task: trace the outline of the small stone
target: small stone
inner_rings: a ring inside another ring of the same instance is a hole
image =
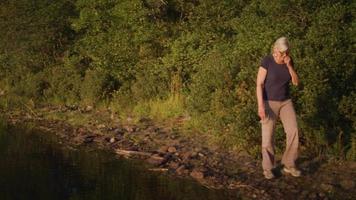
[[[355,182],[351,180],[342,180],[340,183],[340,184],[343,189],[350,190],[354,188],[355,186]]]
[[[320,186],[321,189],[326,192],[331,192],[334,188],[334,186],[330,184],[324,183],[323,182]]]
[[[311,193],[310,195],[309,193],[309,198],[312,199],[316,199],[317,198],[317,194],[315,193]]]
[[[170,162],[169,165],[170,168],[173,169],[177,169],[179,167],[179,163],[175,162]]]
[[[184,152],[181,154],[181,158],[184,160],[189,160],[191,156],[191,153],[189,152]]]
[[[127,117],[126,121],[127,120],[129,122],[133,121],[133,118],[131,117]]]
[[[204,173],[196,169],[194,169],[190,174],[190,176],[194,178],[199,180],[204,178]]]
[[[79,133],[85,133],[85,129],[83,128],[78,128],[77,131]]]
[[[99,124],[97,127],[98,129],[102,129],[106,127],[104,124]]]
[[[130,133],[134,132],[134,128],[130,126],[124,126],[123,128],[128,132]]]
[[[179,175],[183,175],[185,173],[186,167],[183,165],[179,166],[176,170],[176,173]]]
[[[94,138],[94,136],[86,136],[84,139],[85,144],[86,143],[90,143],[93,142]]]
[[[192,152],[190,157],[192,158],[196,158],[198,156],[197,152]]]
[[[320,198],[321,197],[322,198],[326,196],[323,192],[319,192],[318,194]]]
[[[114,133],[120,135],[122,135],[124,132],[125,131],[121,128],[117,128],[113,130]]]
[[[161,146],[157,151],[160,153],[166,153],[168,150],[168,146]]]
[[[114,143],[116,141],[114,137],[110,138],[110,143]]]
[[[85,112],[86,110],[88,112],[93,110],[93,106],[88,106],[85,108]]]
[[[171,146],[169,147],[168,148],[168,152],[173,153],[175,153],[177,150],[175,147]]]
[[[202,153],[198,153],[198,156],[202,157],[206,156]]]

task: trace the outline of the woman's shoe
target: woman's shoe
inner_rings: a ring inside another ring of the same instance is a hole
[[[289,168],[285,167],[283,169],[284,172],[290,174],[295,177],[300,177],[301,175],[301,171],[294,167]]]
[[[272,171],[270,170],[265,170],[264,169],[263,174],[266,179],[271,179],[275,177]]]

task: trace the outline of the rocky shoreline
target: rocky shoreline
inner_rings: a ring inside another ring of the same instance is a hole
[[[191,178],[209,188],[220,189],[238,190],[245,199],[356,199],[355,185],[356,173],[356,162],[331,162],[321,158],[312,158],[300,157],[298,164],[303,172],[303,176],[298,178],[283,175],[276,169],[277,178],[273,180],[265,180],[261,172],[260,161],[253,158],[244,153],[228,151],[207,143],[204,135],[184,135],[177,128],[184,119],[178,119],[172,124],[157,123],[147,118],[142,118],[134,122],[131,118],[121,121],[115,118],[107,111],[96,111],[92,109],[83,109],[64,107],[45,107],[34,110],[5,112],[5,116],[11,125],[17,125],[31,123],[37,129],[58,135],[63,143],[70,146],[91,145],[95,148],[101,148],[115,152],[120,156],[128,158],[145,160],[151,166],[150,170],[165,173],[170,176]],[[85,123],[70,124],[70,115],[86,116],[89,120]],[[60,113],[65,118],[56,120],[51,113],[56,115]]]

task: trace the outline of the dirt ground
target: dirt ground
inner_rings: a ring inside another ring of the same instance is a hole
[[[58,135],[66,145],[74,146],[83,145],[90,145],[94,148],[101,148],[116,152],[118,155],[132,159],[143,159],[152,166],[151,170],[166,174],[173,177],[184,177],[192,179],[209,188],[227,189],[231,191],[239,190],[245,199],[351,199],[356,199],[356,162],[332,161],[325,158],[313,158],[300,156],[297,163],[302,172],[302,176],[297,178],[281,173],[281,166],[277,167],[274,171],[277,177],[271,180],[267,180],[263,177],[260,160],[254,159],[245,153],[229,151],[207,144],[203,135],[188,135],[182,134],[174,127],[183,121],[178,120],[173,124],[158,123],[146,118],[142,118],[134,122],[129,118],[124,121],[118,120],[107,112],[88,109],[84,110],[65,107],[47,107],[29,111],[6,111],[5,115],[9,124],[14,125],[30,124],[36,129]],[[70,117],[75,115],[91,120],[73,123]]]

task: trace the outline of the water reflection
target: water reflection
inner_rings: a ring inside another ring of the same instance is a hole
[[[42,133],[21,128],[0,128],[0,199],[10,200],[17,199],[68,199],[72,200],[81,199],[89,200],[94,199],[139,200],[192,200],[205,199],[203,200],[237,199],[236,194],[232,195],[222,191],[209,190],[189,181],[183,180],[173,180],[157,173],[151,173],[144,169],[138,161],[131,161],[119,159],[115,159],[113,155],[109,153],[101,151],[93,151],[87,148],[76,150],[71,150],[60,145],[56,138],[50,134]]]

